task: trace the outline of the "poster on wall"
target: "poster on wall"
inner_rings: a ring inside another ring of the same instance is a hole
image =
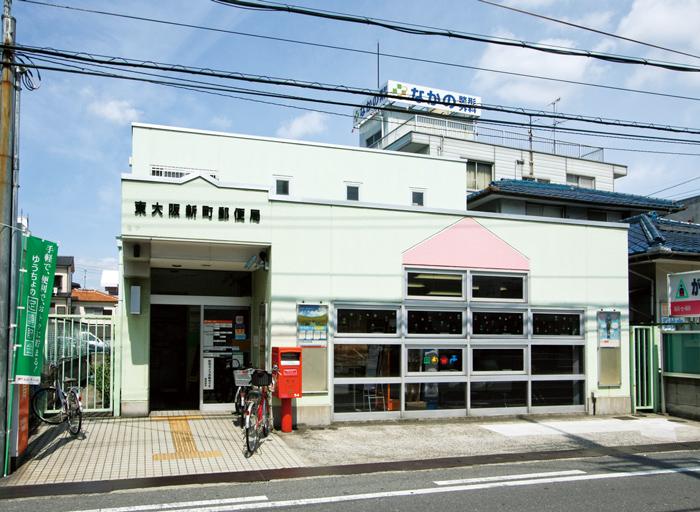
[[[214,358],[203,358],[203,390],[214,390]]]
[[[246,335],[245,324],[243,315],[236,315],[235,318],[235,327],[234,325],[235,340],[246,340]]]
[[[620,313],[615,311],[602,311],[597,313],[597,324],[599,347],[604,348],[615,348],[620,347],[621,337]]]
[[[328,338],[328,306],[316,304],[297,304],[297,338],[300,345],[307,346],[325,346]]]
[[[203,327],[203,336],[202,341],[204,349],[212,350],[216,347],[226,347],[230,344],[227,342],[231,339],[233,332],[232,320],[215,320],[204,320]]]

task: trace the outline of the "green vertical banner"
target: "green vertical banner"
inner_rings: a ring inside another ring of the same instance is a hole
[[[54,281],[57,253],[57,244],[40,238],[29,236],[26,241],[23,263],[20,280],[20,290],[18,295],[17,336],[17,349],[15,353],[15,384],[40,384],[43,361],[44,343]]]

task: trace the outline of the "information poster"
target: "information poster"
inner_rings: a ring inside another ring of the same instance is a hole
[[[203,358],[203,390],[214,390],[214,358]]]
[[[608,312],[602,311],[597,313],[597,326],[599,343],[599,347],[604,348],[616,348],[620,347],[621,337],[620,314],[619,312],[611,311]]]
[[[216,347],[225,347],[230,346],[229,340],[231,340],[233,336],[233,326],[231,320],[204,320],[203,329],[203,339],[202,337],[203,348],[206,350],[216,349]]]
[[[234,329],[235,335],[235,340],[240,340],[238,341],[246,340],[246,328],[244,319],[244,315],[236,315],[235,320],[235,325]]]
[[[297,304],[297,337],[300,344],[308,346],[325,346],[328,338],[328,306],[316,304]]]

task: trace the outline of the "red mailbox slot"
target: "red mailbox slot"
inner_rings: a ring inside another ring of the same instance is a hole
[[[272,359],[273,365],[277,365],[279,372],[277,379],[277,384],[275,390],[275,395],[279,398],[300,398],[302,395],[302,355],[301,348],[297,347],[272,347]]]

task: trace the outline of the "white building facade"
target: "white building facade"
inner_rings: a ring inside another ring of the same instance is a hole
[[[541,218],[465,211],[466,160],[139,124],[134,124],[132,173],[122,175],[122,215],[120,285],[124,299],[119,314],[121,384],[116,392],[121,414],[144,415],[155,409],[230,410],[233,405],[232,369],[238,365],[269,367],[272,346],[302,346],[303,397],[294,401],[296,422],[325,425],[333,420],[558,412],[621,413],[630,412],[627,275],[627,224]]]

